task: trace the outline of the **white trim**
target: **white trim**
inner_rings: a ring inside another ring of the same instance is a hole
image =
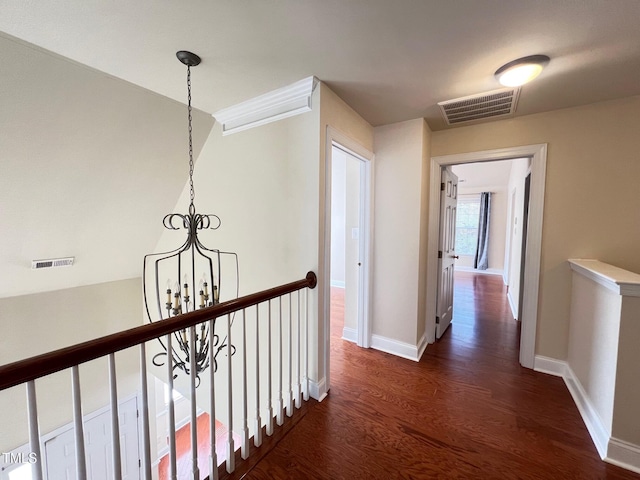
[[[310,111],[312,107],[312,93],[318,82],[317,78],[311,76],[292,84],[272,91],[216,112],[212,115],[222,126],[222,136],[238,132]]]
[[[610,434],[605,427],[597,412],[589,399],[588,395],[570,367],[567,362],[541,356],[536,356],[534,369],[540,372],[562,377],[577,407],[587,429],[601,458],[605,459],[607,452],[607,448],[610,438]]]
[[[569,365],[567,365],[564,380],[570,392],[596,447],[602,459],[606,458],[607,446],[610,435],[591,402],[586,392]]]
[[[560,377],[565,377],[567,370],[567,362],[558,360],[552,358],[539,355],[536,355],[535,358],[534,369],[535,371]]]
[[[466,266],[457,266],[457,264],[454,268],[455,271],[490,275],[498,275],[503,276],[503,270],[498,269],[494,268],[490,268],[485,270],[479,270],[472,267]]]
[[[342,339],[348,341],[355,343],[357,343],[357,338],[358,334],[357,330],[349,327],[343,327]]]
[[[467,163],[514,159],[527,157],[531,159],[531,182],[530,191],[529,222],[525,268],[523,312],[520,349],[520,364],[528,369],[534,367],[541,257],[541,252],[547,149],[546,144],[532,145],[435,157],[431,157],[428,245],[428,269],[427,286],[431,291],[427,298],[437,298],[437,261],[440,203],[440,171],[443,166]],[[427,307],[427,332],[429,344],[435,342],[435,325],[436,309],[435,302],[428,302]]]
[[[584,389],[567,362],[554,359],[547,357],[536,355],[535,360],[535,371],[562,377],[576,405],[596,447],[601,458],[605,461],[636,473],[640,473],[640,446],[612,437],[608,432],[598,414],[591,403]]]
[[[361,319],[358,323],[358,334],[359,346],[366,348],[370,347],[371,337],[371,325],[373,273],[373,231],[374,215],[373,211],[374,199],[374,154],[347,135],[327,124],[326,130],[324,167],[321,171],[320,185],[324,182],[324,188],[320,192],[320,218],[325,220],[320,225],[320,236],[325,240],[320,244],[319,253],[320,272],[318,289],[322,292],[323,303],[318,305],[318,322],[322,321],[324,336],[324,349],[320,344],[317,349],[321,350],[324,358],[320,357],[318,363],[324,363],[323,389],[325,393],[330,387],[330,280],[329,276],[331,259],[330,253],[331,247],[331,179],[332,149],[334,144],[339,144],[339,148],[364,161],[366,168],[365,174],[367,178],[368,190],[365,195],[369,197],[365,204],[365,215],[368,219],[368,235],[366,235],[363,271],[364,304]]]
[[[428,344],[427,339],[426,333],[425,331],[420,339],[417,346],[417,360],[415,361],[419,361],[424,353]]]
[[[507,298],[512,314],[513,318],[519,321],[517,309],[515,305],[512,294],[511,295],[512,290],[509,289],[507,292]]]
[[[331,288],[332,287],[345,289],[345,281],[337,280],[331,280],[330,283]]]
[[[636,445],[611,437],[608,446],[607,457],[603,459],[609,463],[613,464],[636,473],[640,473],[640,447]]]
[[[323,400],[327,397],[326,378],[322,378],[319,382],[309,379],[309,392],[310,396],[319,402]]]
[[[640,297],[640,275],[596,260],[588,259],[569,259],[568,261],[572,270],[588,278],[610,290],[620,295],[625,296]]]
[[[415,361],[419,361],[421,354],[419,346],[382,336],[373,334],[371,338],[371,348],[410,360]],[[426,343],[426,341],[421,339],[421,343]]]

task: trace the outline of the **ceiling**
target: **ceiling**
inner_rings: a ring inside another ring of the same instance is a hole
[[[184,102],[184,71],[173,55],[178,49],[192,50],[204,59],[193,75],[199,86],[193,105],[209,113],[312,75],[317,76],[374,126],[425,116],[432,130],[446,128],[437,108],[437,102],[500,88],[492,73],[507,61],[531,54],[547,54],[552,60],[537,81],[523,87],[516,116],[640,94],[640,36],[637,31],[640,8],[639,0],[455,0],[281,0],[274,2],[254,0],[173,2],[152,0],[125,1],[75,0],[43,2],[35,0],[0,0],[0,30],[6,33],[165,96]]]
[[[454,165],[450,168],[458,177],[459,182],[458,187],[461,194],[467,193],[467,191],[475,191],[479,189],[492,190],[503,190],[508,187],[512,166],[513,160],[482,162]]]

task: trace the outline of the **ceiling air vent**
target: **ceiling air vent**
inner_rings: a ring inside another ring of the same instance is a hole
[[[32,260],[32,269],[42,269],[58,267],[71,266],[73,265],[75,257],[68,257],[64,258],[60,258],[41,260]]]
[[[520,88],[507,88],[446,101],[437,103],[448,125],[453,125],[499,117],[509,116],[514,114],[516,109]]]

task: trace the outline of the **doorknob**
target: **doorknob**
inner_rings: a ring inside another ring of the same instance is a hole
[[[451,257],[455,259],[459,259],[459,256],[457,255],[452,255]]]

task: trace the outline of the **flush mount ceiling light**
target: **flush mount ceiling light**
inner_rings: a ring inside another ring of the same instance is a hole
[[[495,72],[495,76],[502,85],[510,87],[517,87],[529,82],[538,76],[551,59],[545,55],[533,55],[531,56],[523,57],[505,64]]]

